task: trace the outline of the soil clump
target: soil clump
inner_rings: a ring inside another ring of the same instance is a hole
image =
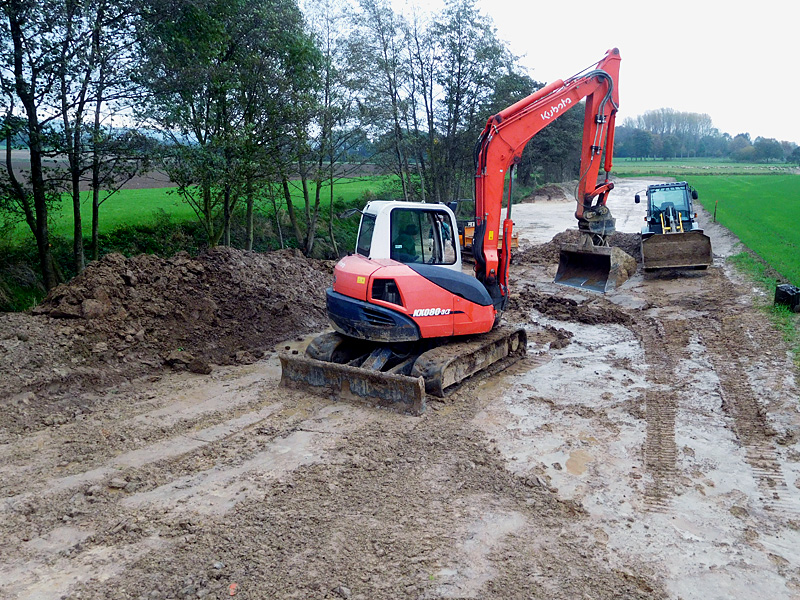
[[[555,235],[550,242],[530,246],[514,254],[514,261],[521,264],[558,264],[561,247],[565,244],[576,244],[580,242],[580,232],[576,229],[569,229]],[[608,246],[618,248],[635,259],[637,263],[641,262],[640,234],[615,232],[607,237]]]

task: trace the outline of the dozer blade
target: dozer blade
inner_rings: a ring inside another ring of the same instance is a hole
[[[558,270],[554,282],[578,288],[591,290],[604,293],[619,283],[615,274],[618,269],[616,257],[612,247],[578,244],[563,244],[560,253]]]
[[[281,380],[280,385],[293,388],[304,389],[309,387],[326,389],[337,397],[367,401],[371,404],[386,407],[417,415],[425,411],[425,384],[422,378],[384,372],[314,359],[303,356],[283,353],[279,355],[281,366]]]
[[[527,347],[527,336],[524,329],[501,327],[488,333],[464,338],[444,339],[443,343],[417,355],[412,354],[408,359],[410,375],[355,366],[338,361],[347,360],[348,340],[337,334],[324,334],[312,341],[310,356],[281,353],[281,385],[301,389],[323,389],[342,399],[353,400],[418,415],[426,409],[426,393],[441,397],[451,388],[479,372],[495,373],[523,357]]]
[[[645,271],[670,268],[707,268],[713,262],[710,238],[698,230],[689,232],[669,234],[657,234],[642,240],[642,257],[643,267]]]

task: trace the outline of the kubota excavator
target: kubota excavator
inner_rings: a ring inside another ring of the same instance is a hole
[[[526,354],[527,337],[523,327],[498,326],[509,297],[510,245],[499,246],[500,233],[505,240],[512,239],[510,170],[518,163],[524,146],[540,130],[586,98],[580,177],[575,215],[584,241],[563,252],[556,281],[604,290],[612,256],[604,238],[614,231],[614,220],[605,204],[613,183],[608,180],[613,150],[614,122],[618,104],[619,52],[615,47],[595,67],[566,80],[555,81],[489,119],[476,147],[474,260],[476,277],[463,273],[454,214],[446,205],[393,201],[372,201],[362,211],[355,252],[339,261],[335,268],[333,285],[326,292],[328,314],[335,331],[314,338],[303,355],[281,353],[282,385],[325,387],[339,396],[367,398],[373,403],[416,413],[425,410],[425,392],[442,397],[446,389],[483,370],[500,368]],[[501,223],[505,180],[510,179],[506,217]],[[605,180],[598,184],[598,175],[605,149]]]

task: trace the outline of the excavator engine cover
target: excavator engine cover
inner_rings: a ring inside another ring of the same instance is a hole
[[[643,267],[645,271],[670,268],[693,268],[704,269],[712,264],[712,251],[710,238],[700,231],[688,231],[683,233],[657,234],[643,239],[641,248]]]

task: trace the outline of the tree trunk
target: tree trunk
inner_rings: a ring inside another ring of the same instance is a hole
[[[79,180],[73,172],[72,183],[73,215],[73,254],[74,266],[76,274],[82,273],[85,268],[85,256],[83,242],[81,206],[81,200],[79,186]]]
[[[334,255],[337,259],[339,256],[339,252],[333,228],[334,218],[334,162],[332,160],[330,166],[330,189],[329,206],[330,206],[328,227],[329,229],[329,234]]]
[[[282,186],[285,200],[287,204],[287,210],[294,233],[296,239],[298,244],[302,244],[303,237],[296,216],[289,187],[289,182],[286,176],[282,176]]]
[[[15,90],[23,105],[27,117],[30,159],[30,182],[33,194],[35,223],[34,233],[37,244],[37,251],[45,287],[48,291],[54,288],[59,282],[50,247],[48,224],[48,213],[42,164],[41,134],[37,111],[35,91],[25,79],[23,64],[25,52],[22,28],[24,8],[19,0],[13,0],[8,11],[8,15],[13,47]]]
[[[223,215],[223,245],[229,247],[230,247],[231,243],[230,229],[231,223],[231,201],[230,186],[226,182],[223,194],[224,194]]]
[[[254,233],[254,195],[252,177],[248,176],[246,183],[246,236],[245,249],[249,251],[253,251]]]
[[[92,195],[92,224],[91,229],[92,259],[96,261],[99,257],[99,208],[101,203],[100,198],[100,151],[99,147],[101,135],[101,110],[104,99],[106,68],[106,61],[102,60],[100,64],[95,102],[94,121],[92,135],[93,142],[92,149],[91,183]],[[94,43],[99,47],[99,27],[94,34]]]

